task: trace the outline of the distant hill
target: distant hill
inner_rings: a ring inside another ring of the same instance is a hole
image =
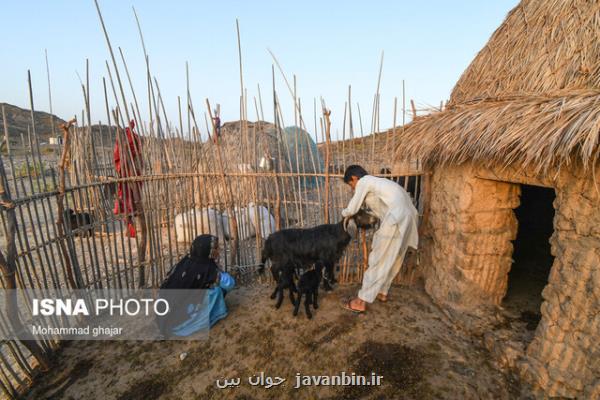
[[[21,140],[25,140],[25,148],[28,142],[28,127],[32,127],[30,109],[25,109],[6,103],[0,103],[0,137],[4,138],[4,123],[2,113],[2,107],[4,107],[7,123],[7,127],[10,141],[12,146],[20,147],[22,143]],[[59,125],[66,122],[57,116],[43,111],[34,111],[34,118],[36,133],[41,142],[48,142],[49,138],[53,136],[52,120],[54,124],[54,135],[61,135]],[[103,140],[104,144],[112,143],[112,139],[108,138],[108,127],[102,124]],[[92,132],[99,141],[100,125],[92,125]]]
[[[4,134],[4,123],[2,113],[2,107],[4,107],[7,121],[7,125],[9,137],[11,144],[21,144],[21,135],[27,143],[28,128],[32,125],[30,110],[21,108],[7,103],[0,103],[0,130],[2,137]],[[34,119],[36,132],[40,140],[48,141],[48,138],[52,136],[52,119],[54,120],[55,132],[59,134],[58,126],[66,121],[56,116],[42,111],[34,111]]]

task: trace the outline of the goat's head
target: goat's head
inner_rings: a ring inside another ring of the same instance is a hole
[[[361,208],[358,213],[354,215],[355,220],[358,228],[367,229],[375,228],[374,227],[379,224],[379,220],[370,210],[365,208]]]
[[[367,229],[373,228],[379,223],[379,219],[368,211],[362,207],[356,214],[351,217],[345,218],[343,222],[344,230],[354,237],[358,228]]]

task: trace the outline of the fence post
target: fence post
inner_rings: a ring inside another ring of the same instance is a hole
[[[330,117],[331,111],[324,109],[323,114],[325,118],[326,126],[325,132],[326,138],[326,144],[325,167],[325,223],[329,224],[330,220],[329,214],[329,210],[330,174],[329,170],[330,164],[330,142],[331,144],[330,133],[331,126]]]
[[[57,206],[58,210],[57,221],[58,231],[61,239],[58,242],[62,253],[67,271],[67,277],[72,288],[75,289],[78,287],[74,275],[70,257],[64,242],[65,238],[64,205],[65,189],[65,181],[67,157],[69,156],[70,150],[70,129],[76,119],[72,119],[66,123],[68,124],[62,124],[61,128],[63,131],[63,137],[62,154],[58,166],[60,172],[59,179],[59,184],[57,200]],[[73,259],[76,259],[76,255],[72,254]]]
[[[4,251],[0,250],[0,270],[2,273],[2,279],[5,292],[5,312],[14,333],[24,332],[25,329],[19,316],[17,307],[16,276],[16,262],[17,252],[15,240],[17,225],[15,211],[15,204],[13,203],[8,190],[8,184],[2,159],[0,157],[0,205],[6,213],[7,221],[5,234],[6,240],[6,257]],[[31,353],[36,359],[44,372],[49,369],[49,363],[47,355],[35,340],[19,340]]]

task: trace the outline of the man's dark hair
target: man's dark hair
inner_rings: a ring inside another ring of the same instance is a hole
[[[362,166],[358,165],[351,165],[346,168],[343,179],[344,183],[349,183],[351,179],[352,176],[356,176],[359,179],[363,177],[364,176],[368,175],[368,173]]]

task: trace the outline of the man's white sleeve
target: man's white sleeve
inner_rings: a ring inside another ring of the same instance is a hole
[[[358,212],[363,203],[365,198],[369,191],[370,186],[364,176],[357,183],[354,194],[347,206],[342,212],[342,217],[348,217],[352,216]]]

